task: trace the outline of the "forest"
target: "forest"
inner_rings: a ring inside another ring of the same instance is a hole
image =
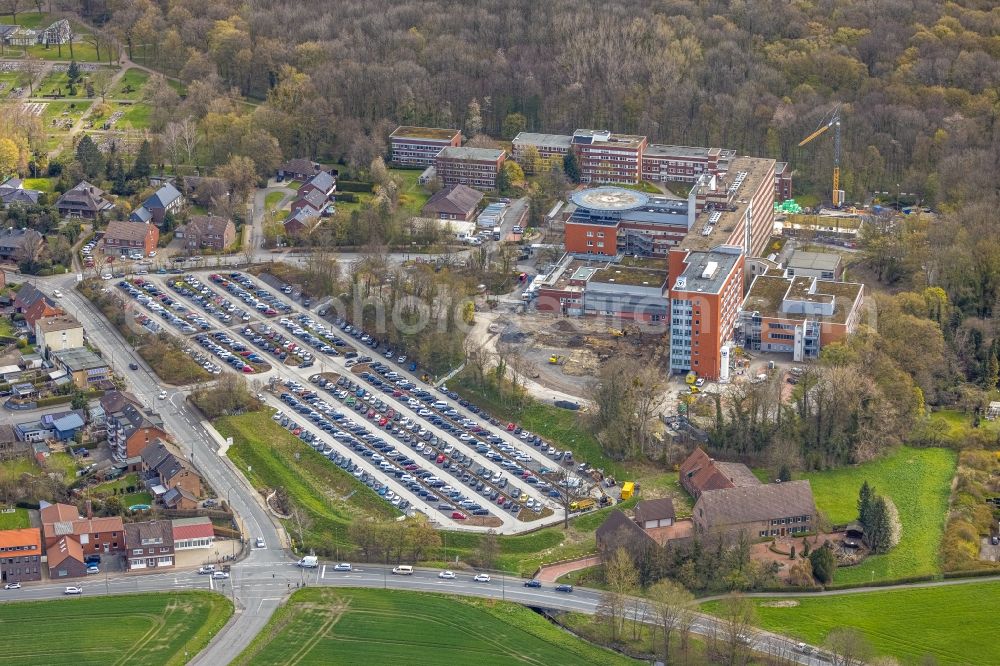
[[[874,192],[907,193],[936,206],[957,205],[997,186],[1000,8],[988,0],[886,0],[874,3],[849,0],[632,0],[628,2],[499,0],[347,0],[292,3],[173,0],[64,0],[64,5],[98,26],[102,39],[119,46],[135,61],[179,78],[188,85],[183,100],[165,84],[157,101],[157,130],[188,116],[200,124],[200,158],[210,165],[225,162],[232,151],[268,163],[287,156],[310,155],[365,167],[384,150],[386,135],[399,123],[463,128],[467,134],[509,138],[520,129],[560,133],[587,126],[645,135],[659,142],[722,147],[792,162],[799,195],[827,193],[832,157],[830,140],[797,147],[836,103],[843,103],[843,185],[851,201],[863,201]],[[259,103],[251,112],[239,100],[244,97]]]

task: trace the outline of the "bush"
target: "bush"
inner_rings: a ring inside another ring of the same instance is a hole
[[[836,558],[831,548],[826,545],[813,551],[809,557],[812,567],[813,574],[817,581],[823,584],[832,583],[837,566]]]
[[[342,180],[337,182],[337,194],[339,199],[341,192],[354,192],[371,193],[373,189],[373,184],[364,182]]]
[[[359,200],[357,195],[350,192],[340,192],[338,191],[335,196],[337,202],[350,203],[355,203]]]

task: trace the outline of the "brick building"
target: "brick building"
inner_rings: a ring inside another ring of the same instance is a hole
[[[100,397],[100,403],[105,414],[108,442],[113,458],[120,463],[137,456],[154,440],[168,438],[161,418],[155,412],[144,407],[140,401],[130,394],[118,391],[109,391]]]
[[[172,522],[168,520],[157,520],[153,521],[132,523],[125,525],[125,540],[127,548],[128,571],[150,569],[174,568],[175,563],[175,549]]]
[[[498,186],[498,177],[506,158],[506,152],[498,149],[458,147],[446,147],[437,154],[434,163],[438,177],[445,186],[463,184],[482,191],[495,191]]]
[[[524,132],[520,132],[512,141],[513,159],[521,165],[525,172],[530,174],[545,170],[562,169],[565,157],[570,152],[572,145],[572,137],[568,135],[562,135]],[[537,155],[537,159],[532,163],[527,157],[532,154],[529,148],[533,148]]]
[[[177,229],[175,236],[183,241],[184,248],[193,249],[206,249],[218,252],[222,251],[232,246],[236,239],[236,229],[232,220],[227,217],[209,215],[193,215],[185,225]]]
[[[7,583],[15,582],[36,581],[41,580],[41,570],[42,544],[41,531],[37,528],[0,530],[0,582]]]
[[[390,161],[397,166],[417,167],[424,168],[435,165],[435,158],[443,148],[461,146],[462,135],[460,130],[452,129],[400,126],[390,134]]]
[[[647,145],[647,138],[643,136],[614,134],[607,130],[578,129],[573,133],[571,141],[572,149],[576,155],[579,167],[581,183],[603,183],[636,184],[641,180],[641,174],[643,154]]]
[[[103,239],[105,254],[122,256],[139,255],[146,257],[152,252],[156,250],[159,238],[159,229],[153,224],[146,224],[135,222],[115,220],[109,223]]]

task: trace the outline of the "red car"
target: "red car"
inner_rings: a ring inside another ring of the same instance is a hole
[[[384,427],[388,422],[388,419],[385,417],[381,417],[378,422],[380,427]]]
[[[253,368],[252,367],[248,365],[244,365],[242,369],[243,374],[252,374],[255,372]]]
[[[506,429],[511,432],[515,430],[516,426],[514,423],[508,423]]]
[[[301,434],[302,430],[301,428],[296,428],[292,430],[292,434],[297,436]]]
[[[392,392],[393,397],[400,397],[403,395],[401,390],[397,389]]]
[[[453,520],[463,520],[467,519],[467,516],[463,513],[458,511],[454,511],[451,516]]]
[[[438,455],[436,462],[438,464],[442,464],[445,460],[446,459],[444,455]]]

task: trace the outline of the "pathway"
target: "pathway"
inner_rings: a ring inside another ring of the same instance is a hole
[[[595,555],[573,560],[561,562],[541,567],[535,577],[542,582],[555,582],[561,577],[570,573],[598,565],[602,562],[600,556]]]

